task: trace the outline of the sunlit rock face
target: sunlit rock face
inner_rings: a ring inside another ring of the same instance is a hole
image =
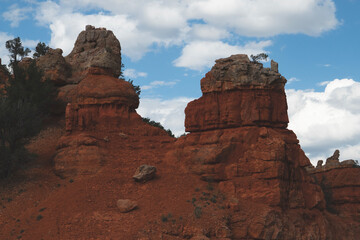
[[[272,60],[271,68],[263,68],[262,64],[250,61],[246,55],[234,55],[230,57],[217,60],[214,66],[201,81],[201,89],[203,94],[200,98],[189,103],[185,111],[186,116],[185,123],[186,131],[191,133],[178,139],[173,150],[168,153],[168,158],[190,172],[196,174],[205,181],[212,182],[217,182],[219,187],[234,203],[229,207],[234,208],[230,222],[233,239],[335,239],[339,238],[356,239],[356,232],[360,232],[360,224],[350,230],[340,233],[338,229],[347,227],[347,221],[354,221],[350,215],[344,219],[328,217],[327,200],[323,190],[317,179],[313,178],[307,171],[312,165],[304,153],[295,134],[287,128],[288,121],[286,97],[284,90],[286,79],[278,73],[278,64]],[[333,229],[333,224],[339,227]]]
[[[217,60],[214,66],[201,81],[202,97],[189,103],[185,111],[186,115],[185,123],[186,131],[193,132],[214,129],[230,128],[244,126],[264,126],[282,128],[286,128],[288,123],[287,107],[286,98],[284,90],[286,79],[279,74],[276,69],[263,68],[261,63],[251,62],[246,55],[233,55],[232,57]]]

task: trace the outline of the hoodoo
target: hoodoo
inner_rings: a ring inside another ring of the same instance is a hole
[[[355,239],[353,233],[360,230],[358,225],[356,229],[340,234],[332,229],[326,217],[326,200],[322,189],[315,179],[308,174],[306,170],[312,165],[300,147],[298,139],[292,131],[287,129],[288,119],[286,98],[284,88],[286,79],[278,73],[277,63],[272,61],[271,68],[263,68],[261,63],[250,61],[246,55],[234,55],[230,57],[217,60],[214,66],[201,81],[202,97],[189,103],[185,111],[186,116],[185,123],[186,131],[191,132],[177,141],[173,152],[169,153],[175,164],[180,164],[190,172],[197,174],[204,180],[210,182],[218,182],[220,190],[233,200],[235,206],[230,225],[232,230],[232,239],[317,239],[338,238]],[[339,218],[336,224],[345,228],[347,220],[343,221]]]

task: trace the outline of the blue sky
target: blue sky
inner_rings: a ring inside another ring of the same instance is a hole
[[[271,58],[278,62],[280,73],[288,79],[287,90],[290,121],[289,127],[296,133],[304,150],[313,162],[330,155],[334,149],[339,148],[343,159],[360,159],[360,104],[360,74],[358,56],[360,56],[360,18],[358,12],[360,8],[360,0],[205,0],[74,0],[52,1],[23,0],[0,0],[0,56],[6,64],[8,60],[4,42],[18,36],[23,40],[23,44],[32,49],[40,41],[47,43],[53,48],[62,48],[65,56],[70,52],[78,34],[88,24],[113,30],[121,44],[126,77],[132,79],[142,87],[140,114],[161,122],[166,128],[170,128],[178,135],[183,132],[184,108],[188,102],[201,96],[200,80],[213,64],[215,59],[239,53],[254,54],[266,51]]]

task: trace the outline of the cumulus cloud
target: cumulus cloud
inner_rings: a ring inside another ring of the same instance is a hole
[[[150,89],[159,87],[164,86],[169,86],[171,87],[175,85],[176,83],[177,85],[177,81],[154,81],[149,84],[150,85],[145,85],[141,86],[141,89],[144,90],[148,90]]]
[[[231,45],[220,41],[196,41],[192,42],[185,46],[180,57],[174,61],[175,66],[189,68],[195,70],[202,70],[206,67],[211,67],[216,59],[230,56],[231,55],[240,53],[249,54],[247,55],[254,54],[265,52],[265,48],[271,45],[273,43],[269,40],[265,41],[255,42],[250,42],[242,46]]]
[[[193,17],[201,18],[207,23],[215,26],[233,29],[237,34],[245,36],[266,37],[281,34],[292,34],[301,33],[313,36],[317,36],[323,32],[329,30],[334,29],[339,23],[335,15],[336,8],[333,0],[294,0],[290,1],[284,0],[245,0],[241,1],[229,0],[224,0],[220,1],[214,0],[200,0],[198,1],[192,1],[189,5],[189,11]]]
[[[185,132],[184,121],[185,117],[184,110],[187,105],[187,103],[193,100],[192,98],[181,97],[176,99],[165,100],[158,98],[155,99],[145,98],[140,99],[140,105],[137,111],[142,117],[147,117],[155,121],[159,122],[167,129],[171,129],[175,136],[179,136]],[[154,106],[158,106],[155,109]]]
[[[134,69],[125,69],[123,73],[124,76],[130,78],[135,78],[133,79],[140,77],[146,77],[147,75],[147,73],[145,72],[139,72]]]
[[[11,22],[11,27],[18,27],[20,22],[28,18],[27,14],[28,15],[32,10],[31,8],[21,8],[16,4],[14,4],[9,7],[8,11],[4,12],[2,16],[3,16],[4,19]]]
[[[342,160],[351,158],[356,159],[360,159],[360,146],[359,142],[360,136],[360,107],[358,103],[360,102],[360,83],[350,79],[336,79],[327,83],[324,92],[317,92],[313,90],[298,90],[290,89],[286,91],[287,95],[289,111],[288,110],[290,122],[289,126],[297,135],[304,150],[314,165],[318,159],[325,159],[332,154],[335,149],[340,149]]]
[[[231,54],[244,50],[244,44],[231,45],[227,43],[230,38],[239,36],[258,37],[268,37],[280,34],[304,34],[315,36],[335,28],[340,24],[335,15],[336,9],[333,0],[245,0],[241,1],[227,0],[220,1],[214,0],[182,0],[178,1],[140,0],[129,1],[121,0],[103,0],[64,1],[48,1],[40,2],[37,8],[36,19],[42,24],[50,27],[52,33],[50,46],[63,48],[65,56],[72,48],[77,34],[88,24],[105,27],[112,30],[119,39],[122,45],[123,53],[133,60],[137,60],[141,58],[149,51],[157,47],[184,46],[182,54],[174,63],[178,66],[187,67],[198,70],[212,62],[218,55],[217,51],[209,53],[203,49],[198,52],[198,60],[193,62],[195,65],[186,64],[185,60],[189,58],[191,50],[203,43],[212,48],[217,47]],[[261,45],[264,40],[254,44]],[[85,12],[92,12],[92,14],[85,14]],[[255,50],[252,54],[259,53]]]

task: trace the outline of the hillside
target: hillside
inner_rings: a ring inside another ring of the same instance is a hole
[[[164,239],[220,240],[235,239],[357,239],[360,234],[360,169],[352,160],[340,164],[336,154],[328,159],[327,164],[313,167],[300,146],[295,133],[287,129],[288,121],[286,96],[284,89],[287,80],[278,72],[278,64],[272,60],[270,68],[263,68],[262,64],[252,61],[245,55],[240,54],[217,60],[213,67],[201,81],[202,97],[190,102],[185,110],[185,127],[188,134],[179,138],[170,137],[165,130],[146,124],[136,111],[140,100],[130,83],[120,78],[121,60],[121,45],[112,32],[103,28],[88,26],[79,35],[72,52],[64,58],[60,49],[52,50],[37,60],[37,64],[56,84],[59,90],[59,98],[67,104],[64,118],[47,126],[27,147],[31,151],[38,154],[38,158],[11,177],[0,181],[0,233],[1,239]],[[156,167],[156,174],[142,181],[136,181],[133,177],[138,168],[144,164]],[[130,199],[125,207],[119,202]]]

